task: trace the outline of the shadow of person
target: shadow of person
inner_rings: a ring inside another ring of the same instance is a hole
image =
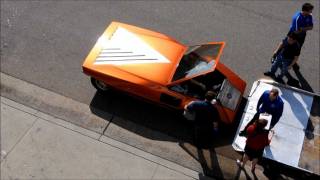
[[[310,85],[303,76],[299,70],[300,69],[293,69],[293,70],[295,73],[301,85],[301,89],[311,92],[314,92],[311,86]]]
[[[310,117],[308,121],[307,127],[305,131],[306,138],[309,139],[309,140],[314,138],[314,131],[319,132],[319,126],[317,129],[314,125],[314,124],[318,124],[318,118],[316,117],[320,117],[320,97],[318,96],[314,96],[312,107],[310,113]]]
[[[251,177],[250,176],[245,169],[238,166],[237,172],[234,178],[234,180],[237,180],[242,179],[241,174],[241,172],[244,172],[245,176],[247,180],[251,180]],[[257,177],[255,175],[255,173],[253,173],[255,180]]]
[[[288,80],[287,83],[289,85],[293,87],[300,88],[301,88],[301,86],[298,80],[293,77],[290,73],[291,72],[287,72],[286,76]]]
[[[313,93],[314,92],[312,88],[306,79],[304,78],[299,69],[295,68],[293,68],[293,70],[295,73],[301,85],[301,89],[308,91]],[[313,139],[314,137],[313,130],[314,132],[314,127],[312,122],[309,118],[308,123],[305,133],[307,139]],[[320,112],[320,111],[315,111],[313,110],[318,108],[314,108],[311,110],[311,114],[314,114],[314,112]],[[312,107],[316,107],[317,105],[314,100],[313,103]]]
[[[262,165],[264,170],[263,173],[267,178],[272,179],[279,179],[281,177],[280,174],[279,167],[276,165],[277,164],[271,161],[266,159],[262,159],[260,162],[260,165]]]
[[[254,179],[254,180],[258,180],[258,176],[257,178],[255,171],[252,172]]]
[[[310,140],[313,139],[314,139],[314,126],[310,118],[309,118],[306,130],[305,131],[305,137]]]
[[[208,149],[209,150],[203,149],[199,149],[199,148],[197,149],[198,153],[199,161],[203,169],[205,175],[212,177],[218,177],[222,179],[224,179],[223,173],[221,171],[217,157],[214,148]]]
[[[202,168],[203,172],[204,175],[210,177],[217,179],[225,179],[222,171],[220,167],[217,155],[214,148],[213,147],[207,148],[202,148],[196,147],[188,143],[181,142],[180,141],[179,146],[183,149],[191,156],[199,162]],[[204,177],[203,175],[199,174],[199,179]]]
[[[263,166],[264,171],[263,172],[264,175],[269,179],[319,179],[319,175],[310,173],[310,172],[295,168],[288,165],[285,165],[276,161],[264,158],[262,158],[260,162],[260,165]]]
[[[307,125],[307,121],[304,121],[306,117],[310,117],[309,116],[306,111],[308,111],[305,109],[309,109],[308,106],[307,102],[303,102],[304,99],[302,99],[302,102],[298,99],[297,98],[293,93],[293,91],[286,91],[286,92],[282,94],[281,98],[285,101],[289,102],[287,103],[291,109],[292,114],[293,113],[297,120],[299,120],[302,126],[303,125],[305,129]],[[304,104],[306,104],[306,108],[305,106]],[[311,110],[311,107],[310,108]]]

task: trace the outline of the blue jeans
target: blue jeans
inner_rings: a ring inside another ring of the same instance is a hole
[[[280,68],[281,71],[279,76],[277,77],[281,78],[286,74],[288,73],[288,67],[291,63],[293,61],[289,59],[285,59],[280,55],[278,56],[277,56],[271,67],[271,73],[275,74],[278,68]]]

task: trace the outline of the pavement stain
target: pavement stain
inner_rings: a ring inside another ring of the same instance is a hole
[[[6,93],[10,94],[13,93],[11,94],[16,94],[16,91],[13,89],[9,87],[4,84],[1,83],[0,89],[2,93]]]
[[[36,133],[39,133],[41,130],[41,128],[37,128],[36,131]]]

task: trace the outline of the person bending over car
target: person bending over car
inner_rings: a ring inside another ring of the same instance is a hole
[[[218,111],[211,102],[215,97],[216,95],[217,94],[212,91],[208,91],[205,95],[205,100],[201,101],[193,101],[187,105],[186,104],[185,109],[191,112],[195,112],[194,129],[194,139],[195,145],[199,147],[203,147],[208,145],[210,145],[205,142],[213,140],[213,136],[218,127],[218,122],[220,118]]]

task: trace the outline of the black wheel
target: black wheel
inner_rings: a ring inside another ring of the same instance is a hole
[[[102,81],[96,79],[92,77],[91,78],[91,82],[94,87],[100,92],[105,92],[109,90],[110,88],[111,87]]]

